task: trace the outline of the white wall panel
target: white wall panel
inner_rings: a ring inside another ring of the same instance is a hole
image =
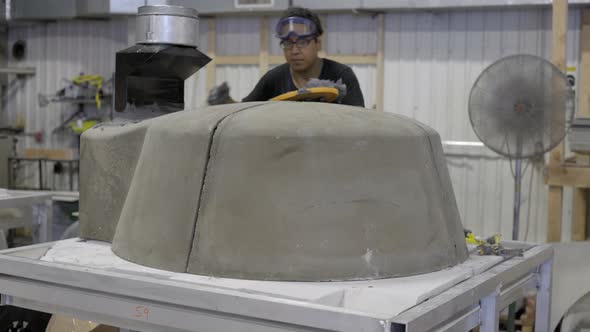
[[[385,58],[385,109],[415,118],[430,125],[441,133],[444,140],[476,140],[470,125],[467,110],[467,103],[470,89],[475,80],[486,67],[503,56],[522,53],[538,55],[550,59],[551,43],[551,12],[546,9],[523,9],[519,10],[485,11],[452,11],[431,13],[423,12],[410,12],[390,14],[386,15]],[[579,55],[579,37],[580,11],[572,8],[569,17],[570,31],[568,37],[568,66],[577,66]]]
[[[385,110],[410,116],[431,126],[439,132],[443,140],[466,141],[477,141],[468,118],[467,105],[470,88],[480,73],[490,64],[504,56],[521,53],[534,54],[550,59],[551,53],[551,12],[547,9],[416,12],[395,13],[386,15],[385,70]],[[474,147],[465,147],[457,154],[447,157],[453,184],[464,225],[487,236],[499,231],[509,238],[512,230],[513,182],[508,161],[487,152],[473,151]],[[528,169],[523,187],[523,206],[521,212],[521,237],[524,237],[528,223],[528,240],[545,241],[546,235],[547,193],[539,167]],[[577,66],[579,54],[579,37],[580,11],[574,8],[569,15],[568,54],[568,66]],[[566,201],[564,208],[564,238],[570,238],[571,201]]]
[[[377,49],[377,20],[376,16],[362,15],[328,15],[324,21],[326,34],[326,42],[328,44],[324,46],[327,54],[375,54]]]
[[[106,79],[110,79],[114,70],[114,60],[116,51],[126,46],[126,22],[122,20],[112,21],[91,21],[87,22],[75,21],[16,26],[9,29],[9,45],[20,39],[27,41],[27,54],[25,60],[19,61],[9,58],[9,65],[16,66],[32,66],[36,68],[36,75],[24,81],[24,89],[13,89],[14,98],[7,98],[7,124],[15,124],[17,115],[25,116],[28,130],[49,129],[59,124],[61,119],[68,115],[74,109],[72,105],[62,104],[52,104],[42,109],[37,103],[37,93],[51,94],[68,84],[63,79],[69,79],[82,73],[103,75]],[[107,102],[105,109],[109,106]]]
[[[357,77],[364,99],[365,103],[365,107],[370,108],[375,108],[376,99],[376,67],[373,65],[352,65],[350,66]]]
[[[276,36],[275,27],[278,21],[279,17],[277,16],[271,16],[273,17],[268,17],[268,21],[269,41],[269,53],[272,55],[282,55],[283,53],[282,49],[280,48],[279,41],[280,41]]]
[[[483,235],[491,235],[497,233],[503,234],[505,238],[510,239],[512,230],[514,189],[514,182],[508,161],[504,158],[492,156],[482,156],[457,155],[447,154],[447,162],[462,220],[465,227]],[[542,176],[542,165],[530,163],[523,178],[521,202],[521,213],[519,239],[530,241],[545,241],[547,228],[546,221],[547,211],[546,207],[547,195]],[[563,233],[567,233],[566,226]]]
[[[218,17],[216,20],[217,46],[216,55],[258,55],[260,48],[260,18],[256,17],[230,16],[232,17]]]
[[[256,65],[225,65],[217,67],[217,73],[216,77],[218,85],[226,81],[230,87],[230,95],[235,101],[240,101],[250,93],[258,81],[259,73],[259,67]]]
[[[106,79],[111,79],[114,69],[115,52],[127,46],[127,23],[123,18],[110,21],[74,21],[28,24],[9,27],[9,48],[16,40],[24,40],[27,44],[26,59],[19,61],[9,57],[8,65],[12,66],[35,67],[36,75],[17,82],[6,91],[3,120],[5,125],[15,126],[20,119],[24,119],[26,132],[43,131],[45,139],[40,145],[29,138],[23,140],[21,147],[77,147],[77,138],[71,134],[63,133],[52,134],[52,130],[76,110],[76,105],[70,104],[54,103],[44,107],[38,106],[38,94],[53,94],[68,84],[63,79],[70,79],[82,73],[102,75]],[[94,105],[86,105],[86,112],[104,114],[110,110],[110,105],[107,101],[99,111]]]

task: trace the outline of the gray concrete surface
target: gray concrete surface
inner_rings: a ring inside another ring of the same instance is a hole
[[[588,293],[579,300],[569,309],[564,317],[561,328],[561,332],[578,332],[584,329],[590,329],[590,293]]]
[[[135,166],[132,161],[122,173],[128,174],[133,169],[132,179],[123,198],[124,202],[117,220],[116,204],[106,200],[114,209],[105,222],[95,217],[105,197],[81,197],[81,210],[95,211],[81,218],[82,229],[86,238],[113,236],[113,250],[117,255],[134,262],[162,269],[223,277],[269,280],[317,281],[370,279],[410,275],[434,271],[462,262],[467,256],[462,228],[438,133],[416,121],[388,113],[380,113],[354,107],[321,103],[272,102],[232,104],[176,113],[130,126],[145,128],[143,145],[134,145],[140,152]],[[84,148],[104,149],[93,142],[107,140],[120,141],[116,134],[104,139],[99,131],[83,136]],[[82,152],[82,167],[107,162],[89,159],[114,157],[110,155]],[[86,172],[91,178],[120,176],[90,168]],[[117,225],[114,234],[96,232],[102,222]],[[100,189],[82,189],[81,196],[115,188],[104,186]],[[86,183],[100,186],[98,180]]]
[[[137,124],[103,124],[86,131],[83,135],[81,141],[80,174],[80,196],[79,205],[80,233],[82,237],[98,240],[111,242],[113,238],[120,215],[134,172],[137,160],[141,151],[148,122]]]
[[[113,241],[113,252],[124,258],[137,263],[172,271],[182,272],[186,271],[188,256],[192,248],[192,243],[204,174],[207,167],[209,148],[213,134],[219,122],[226,117],[249,106],[239,105],[230,105],[211,109],[201,112],[179,112],[157,118],[150,123],[127,196],[121,214]]]
[[[564,320],[564,326],[562,326],[562,331],[577,331],[585,325],[584,320],[584,309],[589,307],[585,304],[588,299],[580,299],[590,292],[590,246],[590,242],[574,242],[572,243],[560,243],[554,244],[554,255],[552,289],[551,318],[551,331],[553,331],[560,321],[569,312],[571,313],[570,318]],[[586,319],[585,322],[590,324],[590,319]],[[580,305],[575,307],[576,302]],[[586,316],[590,316],[586,312]]]

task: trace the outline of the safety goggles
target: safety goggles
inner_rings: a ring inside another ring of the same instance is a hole
[[[288,39],[292,37],[303,38],[311,36],[317,34],[317,28],[314,22],[306,18],[300,17],[287,17],[279,21],[276,26],[276,36],[283,40]]]
[[[316,40],[314,38],[311,38],[307,39],[298,39],[294,41],[288,40],[289,39],[283,40],[281,40],[280,45],[282,49],[292,49],[294,45],[295,46],[300,49],[305,48],[310,44],[312,40]]]

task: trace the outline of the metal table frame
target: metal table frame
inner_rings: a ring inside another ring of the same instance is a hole
[[[14,208],[18,208],[24,213],[22,217],[18,218],[0,218],[0,249],[6,249],[6,242],[5,231],[16,228],[23,227],[39,227],[33,232],[34,236],[33,242],[38,243],[47,242],[52,240],[52,194],[45,192],[7,190],[9,196],[0,196],[0,209]]]
[[[498,331],[498,313],[510,303],[525,296],[532,290],[537,290],[536,332],[548,332],[551,294],[551,280],[553,249],[547,245],[536,245],[527,250],[523,257],[516,257],[498,264],[486,271],[462,282],[434,297],[394,317],[368,313],[263,294],[252,293],[208,285],[162,279],[149,274],[107,270],[68,264],[45,262],[38,259],[48,250],[51,243],[0,251],[0,291],[3,305],[13,305],[46,312],[63,314],[137,331],[200,331],[259,331],[263,332],[300,331],[386,332],[445,331],[466,331],[479,325],[482,332]],[[513,241],[512,246],[524,245]]]

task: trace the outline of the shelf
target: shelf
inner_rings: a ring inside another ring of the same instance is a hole
[[[50,103],[65,103],[84,104],[96,104],[96,100],[93,98],[88,99],[70,98],[62,98],[64,99],[50,101]],[[111,98],[111,95],[105,95],[101,97],[101,100],[107,100]]]
[[[37,70],[33,67],[0,67],[0,74],[7,74],[26,75],[35,75],[36,71]]]

